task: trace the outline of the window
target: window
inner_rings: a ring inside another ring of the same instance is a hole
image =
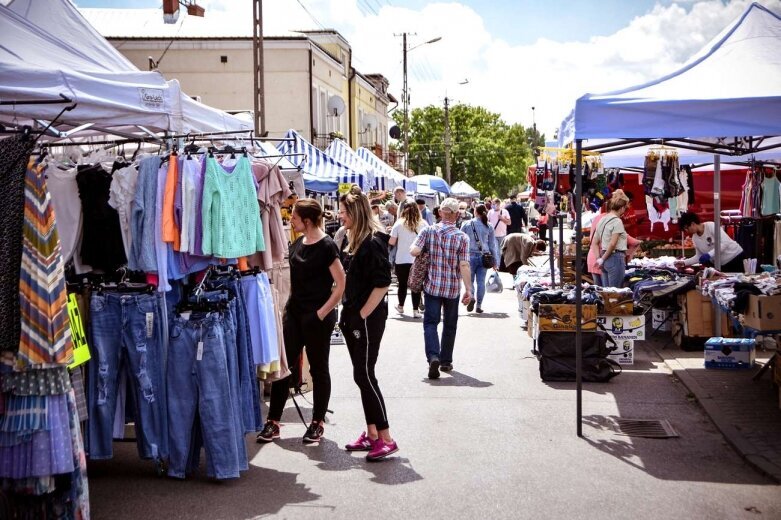
[[[320,106],[318,112],[319,119],[318,132],[322,134],[324,133],[328,134],[328,127],[326,115],[327,111],[327,95],[325,91],[321,89],[319,93],[320,99]]]
[[[318,108],[319,104],[318,99],[317,88],[314,86],[312,86],[311,91],[312,106],[311,109],[312,113],[311,114],[311,126],[319,132],[318,125]]]

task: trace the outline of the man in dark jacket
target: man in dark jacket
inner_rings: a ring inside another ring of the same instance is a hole
[[[517,195],[514,194],[510,196],[510,204],[505,208],[508,212],[510,214],[511,222],[508,228],[508,234],[515,233],[519,233],[523,232],[523,227],[528,225],[528,218],[525,209],[517,201]]]

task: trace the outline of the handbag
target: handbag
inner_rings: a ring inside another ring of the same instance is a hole
[[[423,250],[415,259],[410,270],[408,281],[408,286],[411,291],[417,293],[422,292],[425,283],[428,277],[428,274],[430,259],[428,251]]]
[[[476,231],[474,222],[473,220],[472,225],[473,234],[474,234],[476,240],[477,240],[479,251],[480,249],[482,266],[486,268],[491,268],[495,266],[495,261],[491,252],[489,251],[483,251],[482,244]]]

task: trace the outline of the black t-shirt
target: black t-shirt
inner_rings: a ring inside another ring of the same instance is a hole
[[[307,245],[303,243],[303,236],[296,240],[289,248],[289,261],[291,269],[291,293],[287,304],[290,309],[296,312],[315,312],[330,298],[334,281],[330,271],[330,267],[334,260],[339,257],[339,251],[332,238],[326,236],[316,243]]]
[[[390,264],[388,252],[388,241],[390,237],[386,233],[376,232],[372,237],[364,240],[354,255],[344,254],[343,261],[347,272],[346,285],[343,301],[345,311],[358,312],[367,301],[372,291],[376,288],[388,287],[391,283]]]
[[[513,233],[520,233],[523,225],[523,223],[526,219],[525,211],[521,205],[516,202],[513,202],[506,207],[511,219],[511,223],[508,227],[508,234]]]

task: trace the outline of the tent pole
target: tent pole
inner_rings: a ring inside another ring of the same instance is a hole
[[[721,156],[715,153],[714,158],[714,250],[714,256],[713,260],[715,268],[721,270],[721,252],[720,248],[721,236],[721,230],[720,215],[721,207],[720,200],[721,178],[720,179],[721,171],[720,164]],[[714,324],[714,336],[721,336],[721,310],[714,302],[714,311],[715,315]]]
[[[557,221],[559,228],[559,267],[561,286],[564,286],[563,278],[564,262],[564,232],[563,227],[565,219],[566,214],[562,212],[559,212]]]
[[[549,255],[551,274],[551,288],[556,288],[555,277],[555,261],[554,238],[553,224],[557,218],[554,216],[548,215],[547,221],[548,223],[548,239]],[[546,201],[545,207],[547,207],[547,196]],[[543,208],[543,213],[545,210]]]
[[[582,264],[582,252],[581,247],[582,239],[582,141],[579,139],[575,141],[576,149],[576,185],[574,197],[574,202],[576,207],[575,264],[575,284],[576,326],[575,346],[576,358],[576,380],[577,436],[582,438],[582,363],[583,359],[582,348]]]

